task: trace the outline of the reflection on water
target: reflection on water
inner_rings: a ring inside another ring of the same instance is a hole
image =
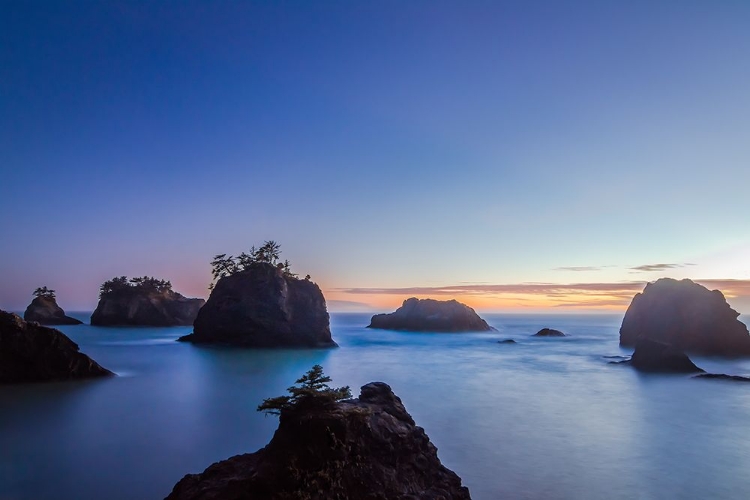
[[[607,356],[628,355],[616,345],[620,316],[535,316],[485,315],[498,332],[459,334],[429,334],[367,330],[367,314],[332,315],[332,331],[340,350],[246,350],[198,347],[173,341],[191,328],[94,328],[86,325],[62,327],[91,357],[122,376],[110,380],[0,387],[0,499],[161,499],[185,473],[201,471],[212,462],[261,447],[271,438],[277,420],[254,411],[263,398],[280,394],[314,363],[321,363],[337,384],[358,387],[374,379],[388,382],[438,447],[444,464],[458,473],[477,499],[512,498],[744,498],[750,494],[750,431],[750,391],[746,385],[678,376],[639,375],[626,367],[608,364]],[[750,363],[696,358],[696,364],[723,373],[750,374]],[[563,330],[570,338],[530,338],[531,334],[546,326]],[[514,338],[518,344],[497,344],[504,338]]]

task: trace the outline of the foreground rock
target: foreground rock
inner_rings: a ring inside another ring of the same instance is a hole
[[[257,262],[242,271],[221,278],[217,283],[204,307],[200,311],[194,323],[194,333],[179,340],[197,343],[224,344],[252,347],[303,347],[312,348],[337,346],[331,337],[328,313],[323,295],[319,287],[310,280],[297,278],[286,273],[280,268],[267,263]]]
[[[669,345],[664,343],[645,338],[640,338],[637,343],[633,354],[629,363],[639,371],[650,372],[675,373],[692,373],[705,371],[695,365],[684,352]]]
[[[455,300],[441,301],[426,299],[409,298],[403,302],[402,306],[392,313],[374,315],[368,328],[409,331],[448,332],[489,331],[493,329],[483,319],[479,317],[473,309]]]
[[[543,328],[532,336],[539,337],[565,337],[566,335],[562,332],[558,330],[554,329],[547,328]]]
[[[24,321],[35,321],[45,325],[72,325],[83,324],[80,320],[67,316],[62,308],[56,302],[55,297],[37,296],[25,310],[24,317]]]
[[[717,290],[710,291],[704,287],[687,279],[679,281],[667,278],[663,278],[647,285],[642,293],[636,294],[624,317],[620,332],[620,345],[633,347],[641,337],[663,342],[689,353],[722,356],[750,356],[750,335],[746,326],[736,318],[740,315],[729,306],[721,292]]]
[[[129,281],[123,276],[107,282],[103,285],[98,305],[91,317],[91,324],[97,326],[157,326],[162,327],[171,326],[192,325],[200,309],[206,302],[201,298],[187,298],[171,289],[171,284],[151,278],[136,278]],[[143,279],[154,281],[149,282]]]
[[[26,322],[16,314],[0,311],[0,383],[36,382],[88,378],[92,377],[109,376],[113,374],[79,351],[79,346],[58,330],[42,326],[34,322]]]
[[[342,499],[370,499],[375,500],[406,499],[470,499],[468,488],[461,486],[461,478],[441,464],[436,449],[422,428],[418,427],[388,385],[375,381],[362,387],[359,399],[337,402],[324,409],[301,412],[282,412],[278,428],[269,444],[255,453],[236,456],[212,465],[202,473],[185,476],[174,488],[167,500],[269,499],[274,500],[298,498],[313,500]]]

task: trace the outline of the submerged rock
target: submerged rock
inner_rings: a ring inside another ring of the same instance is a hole
[[[462,486],[460,477],[440,463],[436,449],[422,428],[417,425],[388,385],[381,382],[373,382],[362,387],[359,399],[342,401],[323,408],[300,412],[282,411],[278,428],[269,444],[255,453],[239,455],[211,465],[203,473],[187,475],[177,483],[167,500],[211,500],[226,499],[241,500],[262,499],[275,500],[301,498],[312,500],[343,499],[389,500],[394,499],[469,500],[469,490]]]
[[[566,335],[562,332],[558,330],[554,329],[547,328],[543,328],[532,336],[541,337],[565,337]]]
[[[731,308],[720,291],[716,290],[710,291],[704,287],[687,279],[679,281],[667,277],[646,285],[644,291],[635,295],[624,317],[620,332],[620,345],[634,347],[639,338],[646,338],[669,344],[685,352],[704,355],[729,356],[750,356],[750,335],[746,326],[738,320],[739,313]]]
[[[200,309],[205,303],[205,299],[195,298],[187,298],[171,289],[171,283],[168,287],[156,288],[145,286],[125,284],[102,293],[96,309],[91,317],[91,325],[100,326],[157,326],[162,327],[171,326],[192,325]]]
[[[503,340],[499,340],[498,343],[503,344],[516,344],[516,341],[512,339],[505,339]]]
[[[702,372],[704,371],[695,365],[684,352],[665,343],[645,338],[642,338],[637,341],[635,350],[629,362],[632,366],[638,370],[646,372],[658,372],[687,373]]]
[[[703,373],[695,376],[695,378],[716,379],[737,382],[750,382],[750,377],[741,376],[737,375],[719,374],[707,373]]]
[[[493,329],[471,308],[455,300],[443,301],[428,299],[409,298],[403,302],[402,306],[392,313],[374,315],[368,328],[409,331],[449,332],[489,331]]]
[[[79,351],[79,346],[57,329],[41,326],[35,322],[26,322],[16,314],[0,311],[0,383],[38,382],[108,376],[113,374]]]
[[[199,312],[194,324],[194,333],[183,337],[179,340],[197,343],[212,343],[254,347],[337,347],[336,343],[332,340],[326,303],[320,288],[310,280],[297,278],[284,273],[282,269],[267,263],[256,262],[243,271],[221,278],[217,283],[204,307]]]
[[[35,321],[45,325],[73,325],[82,324],[82,321],[65,315],[64,311],[56,302],[55,297],[45,296],[39,296],[34,298],[25,311],[24,316],[24,321]]]

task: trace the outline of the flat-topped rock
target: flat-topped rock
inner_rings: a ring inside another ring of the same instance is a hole
[[[457,332],[488,331],[493,330],[473,309],[455,300],[443,301],[428,299],[409,298],[403,302],[402,306],[392,313],[374,315],[368,328],[409,331],[442,332]]]
[[[261,348],[284,347],[297,347],[314,348],[338,346],[331,338],[329,318],[324,297],[318,285],[307,279],[299,279],[284,272],[283,268],[257,261],[244,270],[219,279],[208,300],[199,312],[195,320],[193,333],[179,340],[203,344],[221,344]]]
[[[469,490],[461,484],[460,477],[440,463],[436,449],[422,428],[417,425],[388,385],[381,382],[373,382],[362,387],[360,398],[337,402],[322,408],[294,412],[282,410],[278,428],[269,444],[255,453],[239,455],[214,464],[201,473],[187,475],[177,483],[167,500],[218,500],[222,499],[245,500],[258,499],[277,500],[299,498],[314,500],[342,499],[400,500],[470,500]]]
[[[57,329],[42,326],[35,322],[27,322],[16,314],[0,311],[0,383],[38,382],[77,379],[114,375],[110,371],[104,368],[80,351],[78,345]]]
[[[34,298],[25,311],[24,316],[24,321],[35,321],[43,325],[72,325],[83,324],[80,320],[67,316],[64,311],[57,303],[55,297],[43,296],[39,296]]]
[[[160,327],[192,325],[201,307],[205,304],[205,300],[200,298],[187,298],[171,289],[171,283],[146,277],[127,280],[126,276],[109,281],[102,285],[99,302],[91,318],[91,324],[97,326],[156,326]]]
[[[644,291],[635,295],[624,317],[620,331],[620,345],[634,347],[639,338],[646,338],[665,343],[688,353],[718,356],[750,356],[750,335],[746,326],[738,320],[739,313],[730,307],[722,293],[716,289],[712,291],[687,279],[679,281],[667,277],[646,285]]]
[[[531,336],[540,337],[565,337],[566,335],[562,332],[558,330],[549,328],[543,328],[533,335]]]

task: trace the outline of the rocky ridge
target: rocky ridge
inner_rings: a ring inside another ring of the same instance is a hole
[[[77,379],[114,375],[110,371],[102,367],[86,355],[80,352],[78,345],[57,329],[42,326],[35,322],[27,322],[15,314],[0,310],[0,383],[42,382],[47,381]]]
[[[215,463],[199,474],[189,474],[176,484],[167,500],[267,499],[272,500],[292,499],[325,500],[366,499],[375,500],[469,500],[471,495],[456,474],[442,465],[437,455],[437,450],[421,427],[417,425],[388,385],[381,382],[373,382],[362,387],[359,398],[337,402],[323,408],[296,412],[286,411],[281,413],[278,428],[269,444],[255,453],[240,455]]]

